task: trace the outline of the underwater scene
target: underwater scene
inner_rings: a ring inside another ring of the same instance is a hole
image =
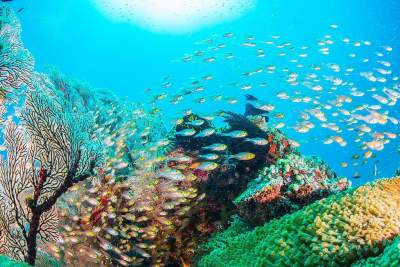
[[[395,0],[330,0],[324,1],[226,0],[0,0],[0,266],[79,267],[112,266],[221,267],[384,266],[397,267],[400,263],[400,2]]]

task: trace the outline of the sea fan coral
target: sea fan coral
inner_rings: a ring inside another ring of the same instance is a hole
[[[334,195],[314,203],[301,210],[268,223],[251,231],[235,237],[229,240],[220,248],[213,251],[199,261],[199,266],[330,266],[334,265],[347,266],[361,259],[378,255],[400,232],[399,228],[400,216],[398,209],[400,202],[400,178],[394,178],[380,180],[343,193]]]
[[[20,37],[21,31],[21,27],[19,22],[12,11],[10,7],[0,3],[0,96],[4,97],[6,93],[12,91],[12,89],[17,89],[25,85],[26,86],[32,87],[32,83],[31,81],[33,70],[34,60],[28,50],[24,48]]]
[[[37,239],[40,244],[55,240],[58,236],[58,224],[55,204],[59,197],[67,191],[71,186],[84,180],[91,176],[94,168],[102,161],[101,148],[97,142],[90,140],[91,123],[89,118],[70,109],[63,104],[63,100],[46,94],[40,87],[28,93],[21,115],[21,121],[19,127],[12,121],[7,121],[5,133],[5,146],[7,150],[7,157],[0,160],[0,227],[1,237],[3,241],[0,246],[0,252],[9,255],[18,260],[23,260],[34,265],[37,251]]]

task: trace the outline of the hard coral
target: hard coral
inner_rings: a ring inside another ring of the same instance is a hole
[[[203,258],[199,262],[199,266],[205,266],[209,267],[216,266],[348,266],[364,258],[375,256],[382,252],[400,232],[400,214],[399,210],[400,200],[400,177],[389,179],[383,179],[340,194],[333,195],[310,205],[301,210],[270,222],[249,232],[242,234],[230,239],[226,243]]]
[[[393,267],[400,266],[400,237],[397,237],[390,245],[386,247],[382,253],[375,257],[371,257],[367,259],[364,259],[352,265],[352,267],[377,267],[375,266],[384,267]]]
[[[196,251],[195,261],[201,259],[201,257],[217,249],[221,249],[225,247],[228,242],[233,238],[244,233],[252,230],[253,228],[237,216],[233,216],[232,220],[229,225],[229,226],[226,230],[217,232],[210,236],[205,243],[199,245]]]
[[[239,215],[249,222],[255,225],[260,225],[270,220],[295,211],[317,200],[325,197],[331,194],[345,189],[349,186],[349,182],[345,179],[339,179],[333,171],[323,162],[315,158],[307,158],[295,153],[291,153],[283,158],[279,158],[275,165],[270,165],[261,170],[258,178],[252,181],[249,186],[235,201],[237,205]]]
[[[252,197],[253,200],[254,198],[254,201],[259,203],[262,204],[269,203],[279,198],[280,196],[281,185],[274,185],[272,186],[268,186],[264,187],[262,191],[258,192],[255,193]]]

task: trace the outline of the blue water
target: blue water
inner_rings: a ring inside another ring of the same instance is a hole
[[[334,23],[340,26],[335,35],[348,36],[356,40],[370,40],[377,46],[386,44],[393,46],[392,69],[394,73],[398,73],[400,60],[399,54],[400,48],[400,1],[377,0],[283,1],[259,0],[255,8],[236,20],[184,34],[155,33],[131,24],[112,22],[95,8],[92,2],[87,0],[67,0],[63,1],[45,0],[16,0],[12,4],[16,8],[25,7],[19,15],[23,30],[23,42],[36,58],[36,70],[43,71],[49,66],[55,66],[69,76],[84,80],[98,88],[109,88],[121,97],[126,97],[130,100],[144,101],[149,97],[142,92],[146,88],[152,88],[154,93],[166,91],[160,86],[169,75],[173,85],[168,92],[177,91],[194,77],[210,74],[221,78],[217,81],[241,81],[232,74],[238,68],[253,68],[278,62],[259,63],[257,57],[248,57],[244,66],[236,66],[222,62],[211,65],[189,65],[176,61],[186,53],[190,53],[199,48],[195,43],[205,39],[216,33],[232,32],[242,38],[251,35],[261,38],[275,34],[294,44],[311,45],[326,34],[333,33],[329,26]],[[318,155],[328,162],[340,175],[351,177],[355,171],[353,167],[340,168],[341,161],[348,161],[354,151],[351,145],[345,149],[335,146],[328,146],[311,141],[312,134],[304,135],[288,132],[291,137],[302,141],[301,151],[308,155]],[[379,177],[391,176],[399,165],[400,156],[396,151],[400,143],[396,138],[378,156]],[[243,102],[232,109],[242,112],[244,107],[243,92],[235,90],[223,83],[213,82],[210,94],[224,94],[238,97]],[[374,178],[373,169],[375,161],[371,160],[368,164],[357,169],[361,175],[361,179],[353,180],[354,184],[363,183]],[[268,89],[251,92],[261,99],[268,100],[270,96]],[[279,110],[290,114],[290,105],[284,104],[279,105]],[[399,119],[398,107],[394,107],[391,114]],[[165,107],[175,111],[175,106],[166,104]],[[269,77],[268,83],[274,84],[273,76]],[[390,131],[399,132],[399,128],[391,127]]]

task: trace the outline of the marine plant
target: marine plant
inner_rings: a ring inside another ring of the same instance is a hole
[[[0,194],[1,198],[0,207],[0,223],[1,239],[0,252],[9,255],[18,260],[23,260],[32,265],[35,263],[38,245],[56,240],[58,236],[58,217],[55,205],[57,201],[70,187],[92,176],[95,167],[102,163],[101,145],[96,141],[91,139],[91,131],[92,123],[90,117],[82,114],[66,105],[63,99],[55,94],[52,95],[41,87],[37,87],[27,93],[25,103],[22,109],[19,123],[8,120],[5,125],[4,135],[6,154],[0,161]]]
[[[274,220],[249,232],[228,239],[225,244],[214,250],[199,261],[199,266],[330,266],[334,265],[343,266],[348,266],[362,259],[379,255],[399,233],[400,214],[397,209],[400,202],[400,177],[389,179],[384,179],[349,190],[343,193],[336,194],[307,206],[301,210]]]

